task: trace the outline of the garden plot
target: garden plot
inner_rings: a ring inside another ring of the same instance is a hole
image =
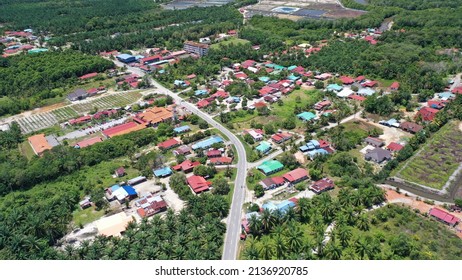
[[[52,111],[51,112],[54,116],[59,122],[66,121],[70,119],[74,118],[78,116],[78,114],[72,107],[68,106],[67,107],[63,107]]]
[[[36,114],[21,118],[17,120],[17,121],[20,126],[22,131],[27,134],[28,133],[36,131],[55,125],[58,121],[56,117],[50,112],[46,112],[44,113]]]
[[[94,109],[96,106],[99,110],[104,109],[123,107],[134,103],[141,98],[141,94],[137,91],[135,92],[126,92],[118,93],[107,95],[94,99],[75,104],[71,106],[76,112],[82,114],[90,111]]]
[[[436,189],[440,191],[462,162],[462,132],[458,126],[458,122],[452,122],[447,124],[424,145],[413,157],[408,160],[398,172],[396,176],[401,179]]]

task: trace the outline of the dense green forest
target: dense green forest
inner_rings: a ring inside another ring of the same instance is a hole
[[[6,58],[0,58],[0,93],[0,116],[7,114],[14,114],[35,107],[39,106],[48,99],[56,97],[60,93],[68,94],[62,90],[57,90],[60,88],[64,89],[77,81],[77,77],[92,72],[103,72],[107,69],[114,67],[113,63],[103,58],[89,55],[74,51],[69,50],[65,51],[49,52],[30,55],[19,55]]]

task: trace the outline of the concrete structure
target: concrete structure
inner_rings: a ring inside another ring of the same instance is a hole
[[[120,213],[107,217],[101,219],[95,222],[98,230],[98,233],[102,235],[109,236],[120,237],[124,232],[129,222],[132,221],[132,218],[126,215],[125,212],[120,212]]]
[[[199,56],[204,56],[208,53],[209,49],[209,45],[195,42],[190,41],[186,41],[184,44],[184,50],[189,53],[193,53],[198,55]]]

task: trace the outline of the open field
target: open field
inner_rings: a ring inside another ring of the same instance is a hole
[[[365,11],[354,10],[342,7],[337,0],[297,0],[299,1],[291,0],[261,0],[258,4],[248,7],[247,9],[246,17],[251,17],[255,15],[274,16],[293,20],[297,20],[309,18],[322,19],[355,18],[365,13]]]
[[[238,45],[239,44],[244,44],[251,43],[247,40],[234,37],[230,37],[218,43],[214,44],[211,45],[211,49],[218,49],[224,46],[226,46],[232,44]]]
[[[106,109],[110,108],[123,107],[133,103],[137,101],[141,96],[140,91],[135,91],[131,92],[125,92],[108,95],[104,95],[99,98],[86,100],[82,101],[71,106],[73,109],[79,113],[84,113],[88,112],[92,110],[96,107],[99,109]]]
[[[462,162],[462,132],[458,126],[458,122],[452,122],[447,124],[437,133],[414,156],[404,163],[403,167],[397,172],[396,177],[415,183],[430,187],[436,189],[441,190],[454,172]]]
[[[31,146],[28,141],[23,141],[23,142],[19,144],[19,147],[20,153],[28,159],[30,160],[35,154]]]

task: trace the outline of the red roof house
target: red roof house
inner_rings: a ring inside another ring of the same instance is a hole
[[[362,86],[367,87],[373,87],[377,86],[378,82],[376,81],[370,81],[363,83]]]
[[[429,215],[439,220],[440,221],[445,223],[451,226],[455,226],[459,221],[459,219],[453,215],[446,212],[440,209],[435,207],[436,208],[432,208],[429,212]]]
[[[297,169],[291,171],[283,175],[283,178],[290,183],[294,184],[302,181],[306,179],[308,179],[308,171],[305,169],[301,168],[297,168]]]
[[[101,142],[103,141],[101,137],[94,137],[89,139],[83,140],[75,144],[75,147],[82,148],[90,146],[99,142]]]
[[[327,178],[323,178],[323,179],[317,181],[312,184],[309,188],[309,189],[318,194],[329,190],[334,189],[334,183],[331,179]]]
[[[389,151],[396,152],[397,152],[403,149],[404,147],[403,145],[393,142],[392,142],[386,147]]]
[[[208,158],[221,157],[222,152],[220,150],[216,149],[212,150],[211,150],[207,152],[207,156]]]
[[[288,133],[276,133],[271,136],[272,141],[278,144],[282,143],[292,138],[292,135]]]
[[[366,79],[365,76],[361,75],[362,76],[359,76],[355,79],[357,83],[358,82],[362,82]]]
[[[158,144],[157,146],[162,149],[170,149],[179,145],[180,145],[180,142],[174,138],[167,140]]]
[[[395,82],[392,83],[390,87],[391,90],[398,90],[400,88],[400,84],[399,83],[395,81]]]
[[[347,76],[341,76],[340,79],[343,84],[345,84],[349,85],[354,83],[356,81],[352,78]]]
[[[209,190],[210,186],[211,186],[211,182],[207,181],[202,176],[198,176],[194,175],[188,178],[187,177],[187,182],[190,187],[194,192],[194,193],[198,194],[205,191]]]
[[[193,162],[189,160],[186,160],[181,163],[177,165],[172,167],[174,171],[182,171],[186,173],[188,173],[192,171],[194,167],[200,165],[201,163],[197,161],[195,162]]]
[[[205,99],[203,99],[199,101],[198,100],[197,104],[196,104],[199,109],[207,107],[209,104],[210,106],[210,102]]]
[[[83,80],[92,78],[97,76],[99,74],[95,72],[92,73],[86,74],[82,76],[79,77],[80,80]]]
[[[437,112],[438,114],[439,110],[433,108],[427,107],[422,107],[418,112],[416,116],[416,117],[420,115],[423,121],[433,121],[434,118]]]
[[[148,195],[150,196],[144,197],[136,202],[138,206],[140,207],[136,210],[140,217],[144,218],[145,217],[149,217],[155,214],[165,210],[167,209],[167,203],[159,196],[153,197],[153,195]]]
[[[354,100],[362,102],[362,101],[366,100],[366,98],[362,96],[355,94],[351,94],[353,95],[349,95],[348,98]]]
[[[237,79],[244,80],[248,78],[247,74],[246,74],[242,72],[238,73],[237,73],[234,75]]]
[[[229,157],[213,157],[215,158],[210,158],[210,163],[214,164],[215,165],[227,165],[232,163],[233,159]]]
[[[440,110],[441,109],[446,105],[444,102],[435,100],[429,100],[427,103],[427,105],[428,107]]]
[[[459,87],[455,87],[451,92],[455,94],[462,94],[462,86],[457,86]]]

